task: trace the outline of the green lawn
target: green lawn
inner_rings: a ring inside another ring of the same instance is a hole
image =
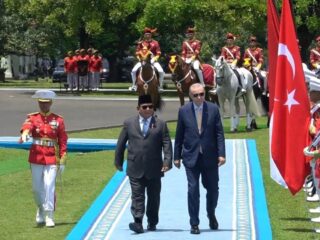
[[[31,176],[27,160],[28,152],[24,150],[0,149],[0,225],[1,239],[63,239],[67,235],[110,179],[115,171],[113,164],[114,151],[107,151],[88,153],[70,153],[63,177],[63,182],[57,181],[57,207],[55,216],[57,225],[54,229],[40,228],[36,227],[34,220],[36,210],[31,191]],[[272,227],[273,239],[316,239],[316,235],[310,231],[317,225],[307,220],[310,216],[307,212],[307,208],[316,206],[314,204],[306,203],[302,192],[293,197],[289,192],[275,183],[269,176],[268,130],[266,126],[266,118],[258,118],[260,129],[249,133],[245,132],[243,127],[237,134],[228,133],[228,120],[225,121],[226,138],[248,138],[255,139],[258,147],[259,158],[260,158]],[[117,138],[120,128],[113,128],[104,130],[86,131],[70,134],[69,137],[97,138]],[[169,126],[171,138],[175,133],[175,123],[170,121]],[[241,119],[241,124],[244,125],[244,119]]]

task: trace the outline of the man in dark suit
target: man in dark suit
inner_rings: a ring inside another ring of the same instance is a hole
[[[129,224],[129,229],[137,233],[144,233],[142,222],[145,210],[145,190],[147,190],[147,206],[146,213],[148,220],[147,230],[155,232],[158,221],[158,215],[160,203],[161,179],[165,172],[172,168],[172,146],[171,141],[166,123],[155,116],[151,96],[149,95],[142,95],[139,98],[137,107],[139,114],[124,121],[124,126],[119,136],[115,153],[115,165],[118,170],[122,171],[125,147],[128,141],[127,172],[131,184],[132,197],[131,212],[135,221]],[[162,159],[162,150],[164,153],[164,159]]]
[[[218,107],[214,104],[204,100],[205,94],[204,88],[201,84],[197,83],[190,86],[189,94],[192,101],[179,109],[178,120],[176,132],[174,155],[174,163],[177,168],[180,168],[180,163],[182,158],[186,171],[188,186],[188,209],[190,218],[191,234],[199,234],[199,200],[200,196],[199,191],[199,178],[201,173],[203,187],[207,189],[207,203],[206,207],[209,220],[209,227],[214,230],[218,229],[218,223],[215,214],[215,210],[218,200],[218,185],[219,177],[217,168],[225,163],[225,149],[224,134]]]

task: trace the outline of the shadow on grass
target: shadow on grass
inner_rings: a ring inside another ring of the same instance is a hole
[[[313,229],[297,228],[286,228],[282,230],[287,231],[301,233],[314,233],[314,230]]]
[[[310,222],[310,218],[295,217],[291,217],[289,218],[280,218],[281,220],[290,221],[299,221],[306,222]]]

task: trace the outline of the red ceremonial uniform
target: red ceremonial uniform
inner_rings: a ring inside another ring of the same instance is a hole
[[[235,61],[235,60],[239,61],[241,57],[240,47],[235,45],[231,47],[225,46],[223,47],[221,51],[221,56],[223,56],[229,64],[230,63],[231,63]]]
[[[310,54],[310,64],[311,64],[313,68],[317,68],[318,65],[320,65],[320,47],[316,47],[316,48],[311,49]]]
[[[67,148],[67,140],[68,138],[65,129],[64,121],[62,117],[50,112],[46,114],[38,112],[29,114],[22,126],[21,131],[29,130],[29,134],[33,139],[33,143],[30,150],[29,158],[29,162],[35,164],[48,165],[55,164],[66,154]]]
[[[254,67],[258,65],[262,65],[264,60],[263,56],[263,52],[262,48],[256,47],[254,48],[248,48],[246,49],[244,54],[244,58],[250,58],[252,63],[253,68]]]
[[[89,71],[92,72],[101,72],[102,70],[102,58],[98,56],[92,56],[90,60]]]
[[[156,56],[160,57],[161,53],[160,45],[159,45],[158,41],[151,39],[153,40],[147,41],[145,40],[138,42],[136,49],[136,56],[140,57],[139,56],[140,52],[142,49],[146,48],[150,51],[151,51],[155,58],[155,56]]]
[[[70,58],[69,56],[64,58],[64,69],[66,73],[72,73],[76,72],[76,63],[77,59],[76,58],[72,56]]]
[[[190,40],[188,40],[183,42],[182,47],[182,54],[181,52],[182,58],[184,58],[185,59],[193,57],[193,56],[198,57],[199,53],[200,54],[202,43],[201,45],[201,41],[194,39]]]

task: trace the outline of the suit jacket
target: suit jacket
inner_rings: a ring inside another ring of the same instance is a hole
[[[165,122],[153,116],[150,122],[149,128],[145,137],[144,137],[139,124],[139,115],[125,120],[123,128],[118,139],[115,155],[115,166],[123,166],[124,155],[126,144],[128,141],[127,152],[128,150],[127,163],[127,173],[128,177],[141,178],[144,176],[149,179],[163,176],[161,169],[165,163],[170,169],[172,166],[172,146],[167,125]],[[164,159],[162,159],[162,149],[164,153]]]
[[[182,159],[185,166],[190,168],[194,167],[197,161],[201,145],[205,167],[218,167],[218,156],[225,157],[225,142],[223,129],[218,108],[215,104],[208,102],[203,102],[202,119],[202,130],[199,134],[194,108],[193,103],[191,102],[179,108],[178,120],[175,141],[174,158],[175,160]]]

